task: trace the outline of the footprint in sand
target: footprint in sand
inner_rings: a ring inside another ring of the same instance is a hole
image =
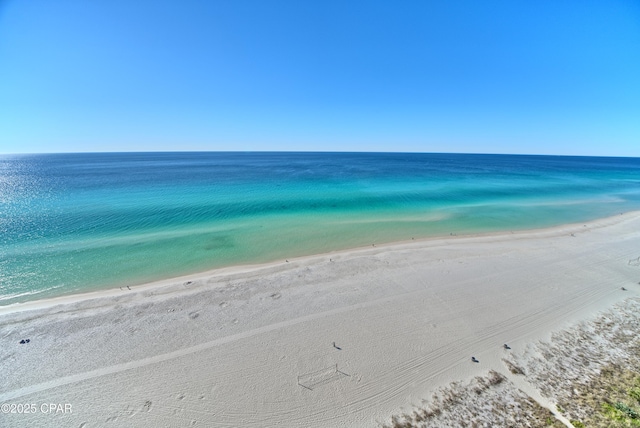
[[[189,312],[189,316],[191,319],[195,319],[199,317],[199,312],[191,312],[190,314]]]

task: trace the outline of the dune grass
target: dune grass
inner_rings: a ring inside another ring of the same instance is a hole
[[[575,427],[640,427],[640,335],[640,299],[629,299],[594,319],[553,335],[549,342],[534,344],[512,364],[522,367],[528,381],[539,389],[541,394],[556,402],[561,413],[570,420]]]
[[[556,409],[576,428],[640,427],[640,329],[640,299],[630,298],[594,319],[553,334],[550,341],[531,344],[522,352],[502,360],[509,376],[522,376],[542,394],[556,404]],[[450,426],[475,428],[484,427],[565,427],[552,412],[515,387],[506,376],[491,370],[485,377],[478,377],[467,383],[456,382],[437,391],[429,401],[425,401],[410,413],[393,416],[390,423],[382,425],[387,428],[417,428]]]
[[[495,371],[489,371],[488,375],[481,377],[477,377],[467,383],[454,383],[437,391],[430,401],[426,401],[410,413],[392,417],[390,422],[382,426],[388,428],[461,427],[475,428],[486,427],[564,427],[549,410],[543,407],[518,389],[501,374]]]

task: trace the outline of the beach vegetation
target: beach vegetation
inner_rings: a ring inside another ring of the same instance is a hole
[[[520,375],[525,375],[525,373],[524,369],[519,366],[518,366],[511,361],[504,359],[503,358],[503,362],[511,373],[513,374]]]
[[[491,369],[485,376],[473,378],[469,383],[455,382],[444,388],[439,389],[430,400],[409,414],[396,415],[391,418],[391,423],[382,426],[388,428],[419,428],[449,426],[483,427],[488,426],[517,426],[561,428],[565,426],[547,409],[540,405],[517,388],[503,375]]]
[[[615,403],[615,408],[621,412],[627,417],[628,417],[632,419],[638,419],[639,415],[637,411],[632,408],[624,403],[620,402]]]
[[[392,427],[495,426],[565,427],[554,414],[518,389],[509,380],[511,375],[522,375],[545,396],[556,403],[556,410],[570,421],[574,428],[640,427],[640,336],[636,334],[640,327],[640,299],[631,298],[595,319],[580,324],[570,329],[553,333],[551,341],[533,344],[522,355],[514,354],[502,361],[510,374],[505,375],[492,371],[467,383],[457,382],[437,391],[429,402],[410,414],[392,419]]]
[[[602,406],[602,414],[608,419],[617,422],[617,426],[634,427],[640,427],[640,423],[638,411],[624,403],[620,402],[616,402],[615,404],[605,402]]]
[[[618,365],[611,365],[602,369],[599,375],[595,377],[586,385],[574,385],[574,394],[573,398],[562,403],[568,408],[568,413],[572,415],[580,415],[581,420],[570,420],[574,427],[608,427],[612,426],[629,427],[640,427],[640,402],[637,398],[639,389],[636,385],[640,380],[635,370],[624,369]]]
[[[640,387],[635,387],[630,390],[629,395],[630,397],[640,404]]]
[[[582,322],[572,328],[554,333],[550,341],[530,345],[522,355],[514,354],[510,358],[513,365],[524,367],[527,380],[539,390],[541,394],[557,403],[557,411],[564,415],[576,427],[640,427],[640,337],[636,334],[640,326],[640,299],[629,298],[608,311],[589,321]]]

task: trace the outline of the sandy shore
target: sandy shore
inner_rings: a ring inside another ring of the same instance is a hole
[[[180,426],[233,427],[373,427],[412,407],[443,385],[493,371],[509,376],[503,362],[504,342],[516,350],[640,293],[640,212],[636,212],[592,222],[534,231],[468,237],[458,236],[374,247],[250,267],[232,268],[148,285],[23,304],[0,308],[0,403],[23,404],[21,413],[1,414],[2,426],[29,427],[139,427]],[[521,380],[518,388],[550,407],[531,385]]]

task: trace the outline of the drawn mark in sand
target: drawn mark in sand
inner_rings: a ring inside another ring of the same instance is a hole
[[[298,385],[308,390],[312,390],[323,385],[336,381],[344,377],[349,377],[349,375],[339,370],[337,364],[313,372],[309,372],[298,376],[297,381]]]

